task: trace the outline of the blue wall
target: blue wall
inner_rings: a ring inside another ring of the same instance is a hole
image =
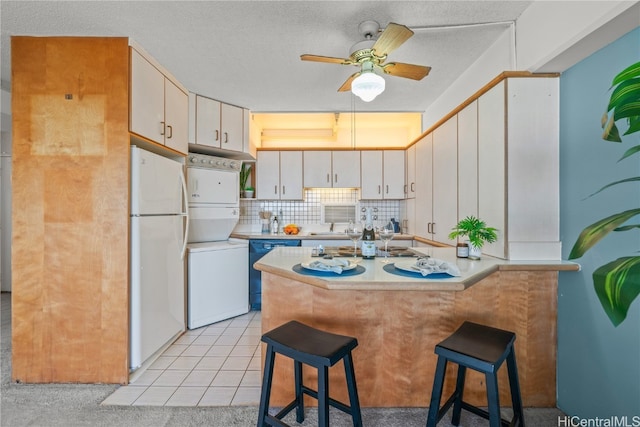
[[[566,413],[584,418],[623,416],[640,416],[640,298],[633,303],[625,321],[617,327],[613,326],[600,305],[593,286],[592,272],[599,267],[622,256],[637,255],[640,250],[640,230],[610,234],[578,260],[582,267],[579,273],[560,273],[558,311],[558,407]],[[640,143],[640,135],[624,136],[622,144],[604,141],[601,137],[600,119],[607,106],[613,77],[628,66],[640,60],[640,27],[631,32],[572,67],[562,74],[560,88],[560,155],[561,237],[563,244],[563,258],[567,259],[573,244],[584,227],[612,214],[640,206],[640,183],[628,183],[615,186],[589,198],[585,198],[607,184],[617,180],[640,175],[640,156],[636,155],[619,163],[617,161],[627,149]],[[627,130],[626,123],[618,122],[621,133]],[[634,218],[631,223],[640,223],[640,218]]]

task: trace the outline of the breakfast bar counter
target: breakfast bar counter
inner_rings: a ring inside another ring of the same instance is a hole
[[[516,332],[515,346],[524,407],[556,407],[556,359],[557,271],[577,271],[580,265],[561,261],[507,261],[485,256],[480,260],[458,259],[453,248],[416,247],[412,249],[434,258],[457,264],[461,276],[447,278],[416,275],[398,275],[379,258],[372,260],[358,259],[357,263],[365,272],[345,275],[332,273],[317,274],[299,268],[299,264],[311,261],[311,247],[286,247],[273,250],[254,265],[262,273],[262,329],[263,333],[291,320],[297,320],[308,325],[335,333],[357,337],[359,345],[353,352],[357,383],[361,405],[367,407],[428,407],[436,363],[435,345],[453,332],[466,320]],[[293,397],[293,362],[282,357],[276,358],[271,401],[273,406],[286,405]],[[486,406],[486,394],[484,376],[468,371],[464,398],[471,403]],[[339,400],[348,401],[343,367],[339,364],[330,369],[331,396]],[[511,402],[505,368],[499,375],[500,399],[503,403]],[[304,369],[305,383],[315,388],[317,378],[312,369]],[[450,366],[443,396],[453,391],[454,375]],[[405,258],[389,258],[390,263],[409,260]]]

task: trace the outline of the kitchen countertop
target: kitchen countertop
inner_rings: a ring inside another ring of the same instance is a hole
[[[271,240],[275,239],[296,240],[350,240],[346,233],[342,232],[307,232],[303,231],[296,235],[288,235],[283,233],[275,234],[264,234],[259,232],[245,231],[235,231],[229,236],[233,238],[246,239],[266,239]],[[410,234],[405,234],[395,233],[393,239],[394,240],[414,240],[414,236]]]
[[[514,261],[504,260],[484,255],[481,260],[471,260],[467,258],[457,258],[455,248],[413,247],[413,250],[457,265],[461,273],[461,277],[431,279],[418,276],[414,278],[392,274],[382,269],[385,265],[380,257],[373,260],[365,260],[358,258],[358,263],[367,270],[362,274],[345,276],[336,275],[328,276],[317,276],[302,274],[293,271],[293,266],[312,260],[310,247],[281,247],[273,250],[254,264],[256,269],[291,279],[317,287],[333,290],[406,290],[430,291],[434,290],[463,291],[496,271],[579,271],[579,264],[566,261]],[[389,258],[390,262],[406,260],[411,258]]]

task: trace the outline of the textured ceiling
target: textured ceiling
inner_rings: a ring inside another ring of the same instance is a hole
[[[419,82],[386,75],[386,91],[369,104],[356,99],[355,108],[359,111],[423,111],[508,28],[504,25],[432,30],[417,29],[429,26],[514,21],[531,2],[509,1],[241,1],[48,1],[0,1],[2,65],[1,69],[3,85],[10,81],[10,35],[90,35],[131,37],[164,66],[189,90],[259,112],[294,111],[351,111],[352,94],[336,92],[338,88],[357,67],[300,61],[299,56],[305,53],[328,56],[347,57],[350,46],[361,39],[358,29],[359,22],[376,19],[383,28],[389,21],[415,28],[415,35],[389,55],[389,60],[432,66],[431,74]]]

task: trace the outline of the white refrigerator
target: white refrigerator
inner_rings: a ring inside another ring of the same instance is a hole
[[[171,342],[185,330],[185,281],[184,260],[188,223],[185,180],[181,163],[133,146],[131,150],[131,191],[130,316],[130,367],[132,371],[140,367],[153,355]]]

